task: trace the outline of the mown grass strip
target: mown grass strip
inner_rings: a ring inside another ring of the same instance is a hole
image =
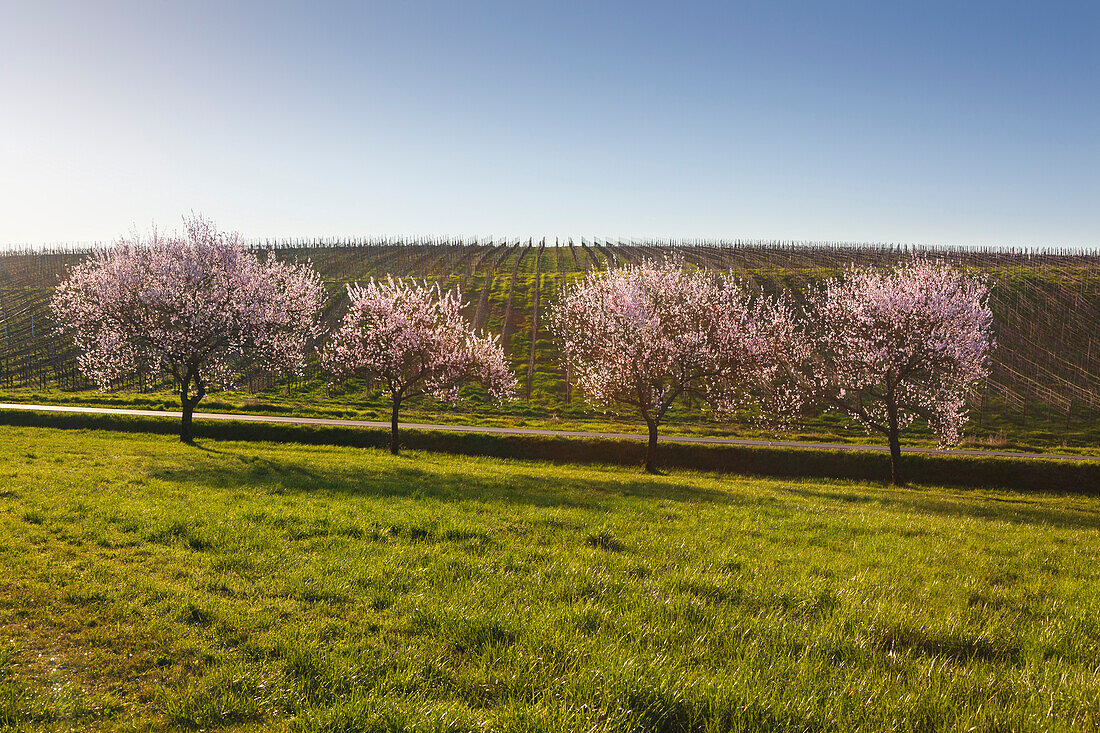
[[[889,478],[889,456],[876,451],[814,449],[678,443],[667,442],[659,445],[659,464],[669,469],[688,469],[747,475],[885,481]],[[914,484],[1100,494],[1100,462],[1028,458],[1024,459],[922,454],[905,454],[906,472]],[[403,445],[410,449],[465,455],[583,464],[642,465],[645,444],[634,440],[519,435],[403,429]],[[388,431],[372,428],[227,421],[207,421],[196,424],[197,436],[218,440],[244,440],[369,448],[382,448],[388,443]],[[0,425],[175,434],[178,430],[177,418],[24,411],[0,411]]]

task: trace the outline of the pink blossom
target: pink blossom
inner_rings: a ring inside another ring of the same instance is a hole
[[[162,235],[155,231],[146,241],[135,235],[77,265],[53,295],[52,309],[61,331],[70,335],[80,351],[79,367],[105,391],[113,381],[140,369],[171,372],[179,388],[184,412],[181,440],[191,440],[191,412],[209,389],[231,386],[242,367],[253,364],[299,372],[304,367],[310,340],[319,335],[319,314],[326,296],[318,274],[307,264],[293,264],[260,257],[243,246],[237,233],[220,233],[210,220],[194,217],[186,220],[183,234]]]
[[[365,286],[353,285],[348,287],[349,310],[322,355],[325,368],[337,378],[359,376],[381,385],[390,396],[392,406],[391,451],[398,452],[398,414],[403,400],[425,394],[450,402],[458,400],[460,388],[470,382],[482,383],[493,400],[500,401],[514,397],[515,380],[498,339],[476,334],[471,325],[461,314],[461,297],[458,291],[441,292],[439,287],[391,278],[383,282],[372,280]]]
[[[884,271],[866,267],[849,269],[843,276],[826,281],[822,289],[808,298],[809,334],[815,346],[809,389],[828,406],[851,415],[869,429],[883,433],[890,441],[894,483],[901,483],[899,431],[919,417],[925,419],[943,445],[958,443],[967,418],[966,398],[975,385],[989,375],[989,354],[994,345],[986,279],[965,273],[942,262],[917,259]]]
[[[780,368],[789,350],[798,346],[796,323],[785,300],[750,296],[733,278],[702,270],[686,271],[678,258],[593,273],[564,290],[561,300],[550,310],[550,322],[562,345],[563,357],[589,402],[608,408],[625,405],[638,409],[650,430],[645,469],[653,471],[658,427],[674,400],[688,393],[707,402],[716,414],[727,415],[748,405],[756,408],[761,419],[796,412],[800,403],[799,391],[784,382],[787,371]]]

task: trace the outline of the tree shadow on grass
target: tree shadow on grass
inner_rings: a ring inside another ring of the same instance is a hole
[[[226,455],[225,451],[215,449],[205,444],[207,443],[211,443],[215,441],[204,441],[196,440],[189,444],[189,446],[204,452],[207,453],[219,455]]]
[[[810,487],[785,485],[781,490],[792,494],[818,499],[826,499],[849,503],[876,504],[917,514],[1001,521],[1024,525],[1047,526],[1065,529],[1100,529],[1100,511],[1090,511],[1086,509],[1045,506],[1022,497],[983,497],[977,500],[956,495],[953,502],[931,496],[928,492],[919,489],[883,490],[864,494],[839,491],[832,488],[814,489]]]
[[[961,663],[977,660],[1013,665],[1019,663],[1022,652],[1018,646],[1006,640],[988,640],[950,633],[927,631],[905,626],[892,626],[879,633],[879,644],[882,649],[889,652],[911,652],[924,656],[946,658]]]
[[[219,486],[248,486],[278,494],[305,493],[383,497],[428,498],[451,501],[506,501],[543,506],[596,508],[610,499],[621,497],[663,499],[681,502],[701,502],[721,504],[755,504],[757,499],[732,492],[703,488],[664,477],[652,477],[640,473],[635,477],[619,471],[609,471],[608,478],[563,475],[538,464],[519,462],[509,466],[507,472],[464,473],[455,462],[439,462],[420,455],[391,457],[383,470],[370,472],[358,467],[304,465],[301,461],[282,460],[203,448],[218,457],[212,461],[193,464],[185,468],[162,468],[151,472],[154,478],[175,483],[195,483]]]

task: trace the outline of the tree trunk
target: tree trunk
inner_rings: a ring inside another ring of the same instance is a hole
[[[395,455],[399,455],[399,413],[401,402],[401,396],[395,393],[392,397],[391,430],[390,449],[391,454]]]
[[[891,483],[896,486],[905,486],[905,481],[903,475],[901,462],[902,458],[899,437],[896,430],[892,430],[889,436],[889,441],[891,464]]]
[[[188,444],[193,443],[193,434],[192,419],[195,402],[187,397],[181,397],[182,411],[182,417],[180,437],[180,441]]]
[[[201,379],[190,373],[181,381],[180,392],[182,415],[180,441],[189,444],[194,442],[192,419],[194,409],[206,394],[205,385]],[[190,395],[190,387],[193,380],[196,386],[195,395]]]
[[[898,413],[896,404],[889,400],[887,405],[888,421],[888,436],[891,465],[891,484],[897,486],[904,486],[905,482],[902,471],[902,458],[900,446]]]
[[[654,474],[659,473],[655,464],[658,439],[658,426],[656,420],[645,414],[649,434],[645,459],[644,470],[648,473]]]
[[[204,391],[201,391],[190,397],[186,391],[181,391],[182,420],[181,424],[180,441],[188,444],[193,443],[194,438],[193,429],[193,412],[195,408],[204,395]]]

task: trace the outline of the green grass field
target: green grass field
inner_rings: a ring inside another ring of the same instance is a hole
[[[4,427],[0,439],[0,728],[23,730],[159,729],[724,731],[729,730],[1093,730],[1100,725],[1100,498],[943,489],[899,490],[858,483],[753,479],[683,472],[651,478],[632,469],[560,466],[415,453],[397,457],[373,450],[209,441],[187,448],[169,437]]]

